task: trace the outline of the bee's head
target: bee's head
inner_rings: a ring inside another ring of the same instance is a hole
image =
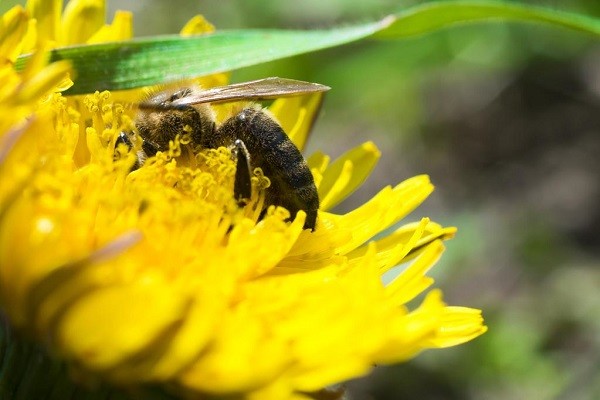
[[[177,100],[193,95],[201,89],[194,87],[180,87],[175,89],[161,91],[151,96],[145,101],[139,104],[139,111],[135,123],[138,130],[143,139],[154,144],[158,150],[165,151],[169,149],[169,141],[175,140],[175,136],[190,133],[194,144],[200,143],[203,135],[211,134],[215,127],[215,120],[214,113],[208,104],[182,105],[172,104]]]

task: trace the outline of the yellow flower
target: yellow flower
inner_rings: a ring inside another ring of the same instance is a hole
[[[307,393],[368,373],[374,364],[397,363],[411,358],[424,349],[451,346],[470,340],[486,331],[479,310],[444,305],[439,289],[427,292],[417,308],[407,305],[434,283],[426,274],[444,250],[441,241],[452,237],[456,229],[442,227],[426,219],[386,231],[418,206],[434,189],[426,176],[418,176],[380,191],[368,202],[345,216],[327,212],[363,183],[380,156],[376,146],[370,142],[351,150],[333,162],[323,153],[314,154],[308,159],[322,202],[315,231],[302,230],[305,215],[302,211],[289,223],[287,210],[273,208],[259,221],[260,207],[238,208],[232,194],[235,166],[227,149],[203,150],[197,157],[197,167],[179,165],[176,155],[186,143],[184,136],[132,173],[133,154],[121,145],[115,161],[115,142],[120,132],[134,129],[131,118],[107,91],[88,96],[82,101],[67,101],[59,92],[68,65],[59,62],[45,67],[40,51],[22,74],[16,74],[9,63],[0,68],[0,281],[0,306],[12,328],[25,334],[81,375],[124,386],[158,385],[192,399],[204,394],[259,399],[305,398]],[[94,40],[104,29],[97,15],[103,8],[103,1],[70,1],[60,23],[60,2],[36,1],[27,6],[37,20],[37,33],[62,44]],[[277,100],[269,109],[299,147],[303,148],[320,101],[319,95]],[[31,24],[17,8],[4,16],[0,57],[15,59],[9,42],[25,45]],[[405,268],[390,284],[383,284],[381,275],[401,263]],[[187,26],[186,33],[207,27],[198,19]],[[93,24],[83,29],[81,16],[90,12]],[[265,177],[255,176],[254,186],[264,185]]]
[[[40,40],[50,41],[54,47],[77,44],[114,41],[132,38],[132,16],[130,12],[116,11],[112,24],[105,24],[105,18],[106,8],[104,0],[83,0],[69,1],[63,11],[63,0],[28,0],[26,7],[32,18],[35,36]],[[31,47],[35,44],[30,42]]]

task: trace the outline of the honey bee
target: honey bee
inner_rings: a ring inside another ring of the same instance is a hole
[[[211,104],[248,100],[265,100],[328,91],[329,87],[319,84],[280,78],[272,77],[259,80],[206,89],[192,86],[159,92],[139,104],[135,125],[142,140],[141,150],[134,168],[139,168],[146,158],[169,149],[169,142],[174,140],[178,134],[189,132],[193,146],[200,149],[214,149],[222,146],[231,149],[236,165],[233,196],[241,207],[251,198],[251,179],[254,168],[260,167],[271,183],[265,190],[265,209],[270,205],[281,206],[287,209],[293,219],[300,209],[306,212],[305,229],[315,230],[319,199],[313,176],[303,156],[278,123],[258,105],[253,103],[245,107],[238,113],[218,125]],[[116,144],[123,143],[132,148],[132,142],[127,134],[121,133]]]

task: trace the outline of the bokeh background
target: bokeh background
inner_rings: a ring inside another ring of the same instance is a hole
[[[369,377],[348,383],[350,399],[582,399],[600,399],[600,41],[588,35],[548,26],[498,23],[459,27],[404,41],[365,41],[233,72],[233,82],[278,75],[323,83],[331,87],[307,152],[319,149],[336,156],[364,141],[373,140],[382,151],[382,160],[367,183],[336,211],[343,212],[365,201],[384,186],[426,172],[436,185],[436,192],[412,217],[429,216],[441,224],[459,226],[459,232],[432,273],[448,303],[482,308],[490,331],[475,341],[456,348],[426,352],[407,364],[379,368]],[[110,16],[117,9],[134,10],[135,36],[176,33],[191,16],[201,13],[221,29],[250,28],[320,28],[378,18],[418,2],[395,0],[307,0],[300,2],[274,0],[108,1]],[[535,3],[600,17],[599,0],[548,0]],[[16,2],[3,1],[0,6],[3,11]]]

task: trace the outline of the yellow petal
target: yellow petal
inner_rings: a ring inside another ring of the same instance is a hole
[[[307,159],[307,163],[310,169],[314,179],[315,184],[318,189],[322,181],[323,177],[323,173],[329,164],[330,160],[330,157],[321,152],[315,152]]]
[[[4,161],[8,156],[15,145],[24,134],[30,126],[33,121],[33,119],[28,120],[30,121],[26,121],[20,125],[14,126],[3,134],[0,138],[0,168],[2,168],[0,171],[4,172],[5,164],[4,166]],[[8,186],[2,186],[3,191],[0,195],[0,200],[9,193]]]
[[[399,220],[417,207],[433,191],[433,187],[430,183],[428,176],[417,176],[406,180],[393,188],[388,187],[383,189],[369,201],[356,209],[342,216],[329,216],[339,229],[347,231],[353,238],[336,250],[341,254],[346,254],[364,243],[375,235]]]
[[[427,343],[435,334],[436,330],[439,325],[444,312],[445,305],[442,300],[440,290],[432,290],[425,297],[422,303],[417,309],[402,317],[391,320],[387,327],[389,334],[388,342],[383,346],[378,358],[378,363],[394,363],[411,358],[424,349],[428,347]]]
[[[22,80],[26,82],[33,79],[41,70],[47,66],[49,56],[48,52],[51,48],[47,42],[46,44],[32,55],[29,59],[24,69],[21,73]]]
[[[183,36],[211,33],[215,31],[215,26],[208,21],[201,15],[196,15],[187,22],[181,30],[180,33]]]
[[[270,113],[271,112],[295,145],[302,150],[304,147],[312,129],[321,107],[323,99],[323,93],[315,93],[308,95],[277,99],[269,108]]]
[[[38,35],[37,20],[33,19],[29,19],[27,31],[22,41],[21,46],[21,52],[22,54],[26,53],[30,53],[35,51],[38,44]]]
[[[147,370],[146,377],[150,379],[162,381],[169,379],[189,365],[197,358],[212,338],[215,328],[221,320],[223,313],[228,312],[225,308],[226,301],[219,301],[220,292],[215,288],[204,288],[202,300],[198,299],[186,310],[186,317],[178,331],[172,338],[167,349],[161,352],[161,357]]]
[[[104,25],[105,19],[105,0],[70,0],[65,8],[61,26],[61,45],[68,45],[85,43],[89,39]]]
[[[130,12],[118,10],[115,14],[112,24],[107,24],[103,26],[89,38],[86,42],[88,44],[100,43],[107,42],[125,40],[129,39],[133,37],[133,14]]]
[[[377,248],[377,252],[376,256],[379,268],[382,273],[399,264],[415,245],[422,236],[425,229],[429,222],[429,218],[423,218],[410,237],[405,238],[405,241],[394,242],[390,240],[385,240],[394,235],[387,236],[383,239],[373,242]],[[362,262],[362,253],[366,252],[370,244],[362,246],[347,254],[353,264]]]
[[[319,183],[318,189],[325,186],[328,186],[326,190],[320,191],[319,190],[320,206],[325,212],[329,209],[341,199],[343,190],[348,187],[354,173],[354,164],[349,160],[345,160],[336,165],[335,177],[328,182],[326,179],[328,175],[324,175],[322,180]],[[331,173],[329,177],[334,176]]]
[[[446,307],[442,318],[442,322],[439,327],[435,336],[430,342],[431,347],[436,347],[440,348],[453,346],[461,344],[471,340],[487,331],[487,327],[483,323],[483,319],[481,310],[464,307],[459,307],[454,306],[450,307]]]
[[[311,169],[316,171],[322,175],[328,166],[330,161],[330,157],[322,152],[318,151],[310,156],[307,160],[307,163]]]
[[[0,57],[13,62],[20,53],[22,48],[21,44],[24,38],[28,28],[28,16],[24,8],[20,6],[15,6],[3,15],[0,24]],[[0,60],[2,63],[5,60]]]
[[[29,15],[37,21],[36,26],[38,37],[42,38],[46,41],[55,42],[59,40],[59,33],[61,26],[62,0],[28,0],[27,3],[26,8],[29,13]]]
[[[422,292],[433,283],[433,280],[425,275],[430,268],[432,268],[436,261],[441,257],[444,247],[441,241],[435,241],[426,247],[423,253],[405,270],[398,275],[391,283],[386,286],[386,291],[389,297],[393,298],[397,304],[405,304]]]
[[[268,272],[275,267],[280,260],[286,255],[295,243],[302,230],[306,214],[300,211],[292,224],[281,232],[274,232],[273,227],[265,226],[268,221],[262,220],[255,229],[251,224],[241,224],[232,230],[229,240],[229,244],[241,254],[245,254],[249,252],[253,253],[254,262],[245,264],[247,271],[240,271],[240,274],[250,277],[254,277],[259,276]],[[269,242],[269,246],[262,245],[267,241]]]
[[[278,340],[268,340],[269,336],[267,333],[269,328],[256,318],[252,318],[252,311],[244,307],[240,307],[222,316],[215,339],[206,353],[180,375],[181,383],[189,388],[214,393],[227,393],[242,392],[252,388],[257,388],[266,384],[274,379],[288,362],[288,358],[285,354],[286,346]]]
[[[69,232],[70,243],[65,243],[63,221],[65,215],[50,215],[46,212],[40,210],[31,201],[19,200],[12,204],[5,218],[6,223],[14,223],[22,219],[24,214],[30,216],[27,221],[15,224],[9,234],[4,228],[0,233],[0,248],[4,267],[1,271],[0,281],[3,286],[2,301],[11,304],[10,312],[16,326],[35,323],[29,319],[29,307],[28,292],[42,279],[63,266],[70,264],[71,260],[84,259],[89,253],[89,234],[81,230]],[[22,243],[30,243],[23,247]]]
[[[0,119],[0,124],[3,129],[5,120],[13,125],[11,129],[7,130],[2,129],[0,139],[0,179],[2,190],[0,190],[0,207],[6,211],[7,202],[14,201],[19,194],[31,180],[33,174],[39,167],[40,157],[57,148],[52,143],[52,137],[47,126],[52,122],[52,115],[47,114],[33,115],[27,106],[11,110],[11,116],[15,119],[4,118]]]
[[[32,78],[25,82],[25,83],[15,97],[15,104],[23,104],[34,101],[34,99],[41,97],[47,94],[51,91],[58,91],[65,86],[65,79],[68,79],[68,75],[71,71],[71,67],[69,61],[60,61],[50,64]],[[25,73],[29,75],[29,65]]]
[[[168,284],[151,281],[133,285],[114,286],[88,293],[71,306],[62,318],[57,331],[57,340],[68,358],[75,358],[89,368],[101,370],[119,363],[151,346],[156,346],[160,337],[176,327],[186,306],[176,292]]]
[[[421,253],[428,244],[436,240],[447,240],[453,237],[456,231],[455,227],[443,227],[436,223],[430,222],[428,218],[424,218],[418,223],[410,223],[402,226],[393,232],[385,236],[381,239],[375,241],[377,249],[377,258],[379,262],[381,272],[385,273],[391,268],[402,262],[412,259]],[[360,258],[366,253],[368,246],[362,246],[347,254],[350,259]]]
[[[409,253],[403,258],[403,261],[407,261],[412,259],[420,255],[427,246],[434,241],[439,240],[445,241],[451,239],[455,236],[457,229],[456,227],[445,227],[443,228],[438,226],[439,228],[435,228],[431,230],[426,229],[421,238],[415,243],[414,247],[411,248]],[[410,227],[410,224],[407,225]]]
[[[347,152],[337,159],[327,168],[323,174],[323,178],[318,187],[319,196],[321,200],[321,209],[327,210],[338,204],[360,186],[372,171],[380,157],[380,153],[376,146],[371,142],[367,142]]]

